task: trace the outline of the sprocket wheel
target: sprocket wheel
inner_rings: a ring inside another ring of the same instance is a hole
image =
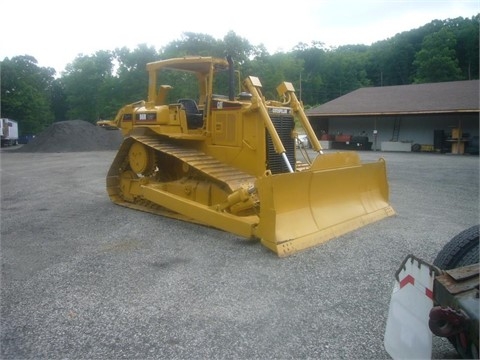
[[[134,142],[129,150],[128,156],[130,168],[137,174],[145,176],[149,176],[153,174],[156,168],[155,151],[152,149],[139,142]]]

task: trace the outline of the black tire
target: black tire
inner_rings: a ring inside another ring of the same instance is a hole
[[[461,232],[452,238],[443,248],[438,254],[433,264],[443,270],[447,270],[474,264],[479,263],[479,225],[475,225]]]
[[[414,152],[420,152],[421,150],[421,145],[417,143],[415,145],[414,143],[411,147],[411,151]]]

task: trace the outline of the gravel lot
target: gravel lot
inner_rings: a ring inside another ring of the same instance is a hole
[[[111,203],[105,191],[105,176],[116,151],[62,153],[24,153],[1,150],[1,359],[277,359],[389,359],[383,347],[383,336],[395,271],[409,252],[430,261],[450,238],[479,221],[479,157],[435,154],[362,152],[361,157],[367,161],[383,156],[387,162],[392,205],[397,212],[396,216],[368,226],[310,250],[281,259],[257,242],[250,242],[221,231],[119,207]],[[433,358],[459,358],[446,340],[435,337]]]

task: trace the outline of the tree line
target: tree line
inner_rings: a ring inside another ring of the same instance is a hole
[[[80,119],[94,123],[97,119],[111,119],[122,106],[146,98],[148,81],[146,63],[165,59],[192,55],[224,57],[226,53],[233,57],[236,67],[242,74],[258,76],[262,82],[264,95],[269,98],[276,98],[275,87],[284,80],[292,82],[305,107],[319,105],[362,87],[400,85],[475,79],[479,79],[479,35],[480,13],[470,18],[458,18],[443,20],[435,20],[419,28],[400,33],[391,38],[368,45],[350,45],[328,48],[320,41],[297,44],[291,51],[269,54],[264,45],[255,45],[233,32],[229,32],[220,40],[206,34],[188,32],[160,49],[141,44],[132,50],[125,47],[109,51],[98,51],[94,54],[77,56],[60,75],[52,68],[38,66],[35,57],[28,55],[6,58],[0,62],[1,74],[1,117],[18,120],[21,135],[36,134],[54,122],[72,119]],[[180,94],[186,84],[176,89]]]

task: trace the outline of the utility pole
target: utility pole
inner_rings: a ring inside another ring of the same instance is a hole
[[[300,72],[300,76],[299,83],[300,81],[299,90],[299,99],[301,103],[302,101],[302,72]]]

